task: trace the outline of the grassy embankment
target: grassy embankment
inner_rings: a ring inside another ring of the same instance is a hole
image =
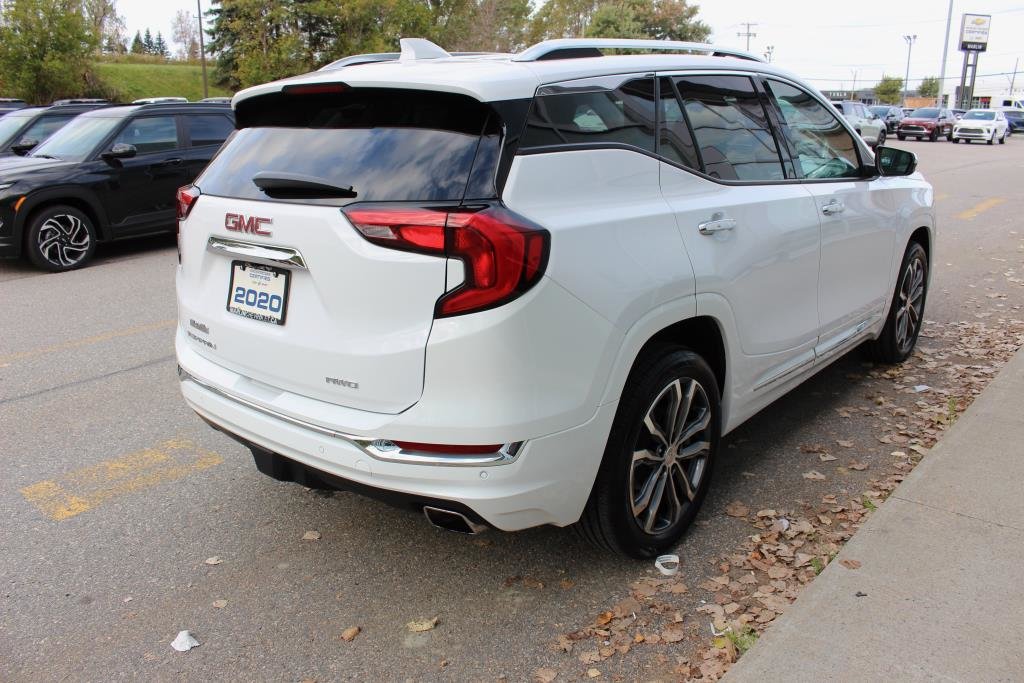
[[[119,93],[121,101],[127,102],[144,97],[179,96],[186,97],[192,102],[203,98],[203,92],[201,67],[197,65],[166,63],[132,63],[98,62],[94,66],[101,79]],[[209,88],[209,96],[223,96],[233,94],[215,85],[211,81]]]

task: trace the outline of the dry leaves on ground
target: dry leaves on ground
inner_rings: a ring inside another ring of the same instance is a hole
[[[361,632],[361,628],[358,626],[351,626],[353,627],[346,628],[339,636],[342,641],[347,642],[351,642]]]
[[[431,630],[435,628],[439,622],[438,616],[430,619],[421,619],[410,621],[406,626],[410,632],[423,632]]]

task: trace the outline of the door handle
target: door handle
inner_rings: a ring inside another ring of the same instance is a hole
[[[698,224],[698,230],[703,235],[710,235],[719,232],[733,230],[737,225],[736,219],[715,217],[711,220]]]
[[[174,166],[179,165],[184,162],[182,158],[171,158],[161,162],[161,165]]]
[[[824,215],[835,215],[841,213],[845,210],[845,205],[840,201],[834,199],[823,206],[822,206],[821,210]]]

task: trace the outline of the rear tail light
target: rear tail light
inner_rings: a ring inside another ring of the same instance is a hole
[[[199,188],[190,185],[178,188],[176,197],[177,217],[179,221],[187,218],[195,203],[201,193]]]
[[[193,185],[189,185],[178,188],[176,195],[176,205],[177,225],[176,232],[178,259],[179,266],[182,262],[180,239],[181,221],[187,218],[197,200],[201,193],[199,189]]]
[[[436,304],[435,315],[441,317],[460,315],[496,307],[514,300],[530,289],[543,276],[549,249],[549,232],[502,206],[496,205],[452,208],[413,208],[390,205],[355,205],[342,210],[364,238],[382,247],[459,259],[465,264],[465,280],[462,285],[441,297]]]

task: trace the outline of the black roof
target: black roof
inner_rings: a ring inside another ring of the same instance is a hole
[[[164,113],[187,113],[208,112],[231,113],[231,108],[229,104],[212,102],[195,102],[191,103],[160,103],[136,105],[123,105],[103,106],[88,112],[85,116],[98,117],[123,118],[139,113],[158,111]]]

